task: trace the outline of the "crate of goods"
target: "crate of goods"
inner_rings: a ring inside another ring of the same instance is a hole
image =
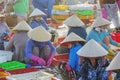
[[[57,65],[61,62],[68,62],[69,54],[67,52],[66,54],[62,54],[56,55],[53,59],[52,65],[57,66],[59,66]]]
[[[67,14],[54,14],[52,17],[55,19],[60,20],[64,20],[68,18],[70,16]]]
[[[33,72],[21,74],[13,75],[5,77],[8,79],[6,80],[51,80],[54,75],[52,74],[47,73],[42,71],[36,71],[38,72]]]
[[[6,71],[13,75],[14,74],[21,74],[31,72],[35,72],[39,70],[36,68],[21,68],[23,69],[12,70]]]
[[[0,58],[2,56],[6,56],[7,61],[11,61],[12,59],[13,53],[10,51],[6,51],[0,50]]]
[[[7,62],[0,64],[0,67],[6,70],[12,70],[24,68],[27,66],[23,63],[15,61],[11,61],[13,62]]]
[[[86,15],[88,16],[82,15],[76,15],[81,19],[93,19],[94,17],[93,13],[92,15]]]
[[[0,72],[0,79],[1,80],[1,78],[6,78],[4,77],[9,76],[9,74],[5,72]]]

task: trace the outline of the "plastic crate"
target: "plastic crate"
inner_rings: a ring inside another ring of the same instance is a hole
[[[12,59],[13,53],[10,51],[6,51],[0,50],[0,56],[6,56],[7,61],[11,61]]]
[[[0,72],[0,79],[1,80],[1,78],[6,78],[4,77],[8,76],[10,75],[4,72]]]
[[[33,72],[21,74],[13,75],[5,77],[8,79],[6,80],[51,80],[54,75],[50,74],[40,71],[36,72]]]
[[[61,61],[64,62],[68,62],[69,54],[67,53],[65,54],[61,54],[57,55],[53,58],[52,65],[57,66],[58,66],[58,65]]]
[[[0,67],[6,70],[12,70],[24,68],[26,67],[26,65],[22,63],[15,61],[11,61],[13,62],[7,62],[0,64]]]
[[[7,57],[5,56],[0,56],[0,64],[6,62],[7,62]]]
[[[52,17],[55,19],[59,19],[64,20],[68,18],[70,16],[68,15],[58,14],[54,14]]]
[[[82,15],[76,15],[81,19],[94,19],[94,15],[90,15],[86,16]]]
[[[117,42],[120,42],[120,33],[118,32],[119,33],[114,32],[111,34],[111,38]]]
[[[14,74],[21,74],[31,72],[35,72],[39,70],[40,69],[34,68],[25,68],[21,69],[13,70],[6,71],[13,75]]]

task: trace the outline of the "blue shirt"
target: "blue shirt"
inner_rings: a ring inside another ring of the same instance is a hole
[[[36,41],[31,40],[33,39],[28,39],[27,44],[26,42],[26,46],[25,53],[26,57],[31,58],[33,56],[31,55],[35,55],[31,52],[33,52],[32,49],[33,51],[33,47],[37,47],[42,48],[45,44],[46,46],[46,44],[50,46],[51,50],[51,53],[54,53],[52,54],[56,53],[55,47],[52,45],[51,41],[44,42],[40,42],[40,44],[37,44]]]
[[[110,48],[103,42],[105,37],[108,36],[111,44],[115,46],[118,46],[118,43],[113,40],[112,39],[107,31],[104,31],[99,33],[99,32],[94,30],[93,28],[89,33],[87,37],[86,36],[86,41],[88,41],[92,39],[93,39],[98,42],[107,50]]]
[[[79,62],[79,56],[77,55],[77,51],[83,46],[80,45],[78,45],[70,49],[69,59],[68,63],[74,70],[79,71],[80,67]]]
[[[48,17],[51,17],[52,13],[52,9],[54,4],[54,0],[32,0],[32,3],[34,7],[39,9],[45,13],[46,13]]]
[[[39,26],[43,26],[46,30],[49,30],[49,28],[45,21],[43,19],[39,21],[33,20],[30,24],[30,25],[32,29]]]

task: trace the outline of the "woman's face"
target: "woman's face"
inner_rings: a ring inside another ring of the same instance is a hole
[[[39,21],[42,19],[42,16],[34,16],[34,20]]]
[[[99,27],[101,32],[102,31],[103,31],[109,28],[109,25],[104,25]]]

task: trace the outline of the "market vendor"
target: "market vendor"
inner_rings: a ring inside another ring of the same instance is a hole
[[[43,26],[38,26],[40,27],[37,27],[28,32],[28,35],[30,39],[27,41],[26,48],[25,50],[26,54],[25,54],[27,58],[28,58],[32,61],[29,63],[33,66],[45,66],[49,67],[51,65],[53,58],[54,57],[56,52],[55,48],[51,42],[50,39],[51,41],[51,36],[49,32],[44,29]]]
[[[109,53],[110,54],[107,54],[112,56],[113,55],[114,57],[114,52],[115,51],[111,50],[110,45],[111,44],[115,46],[120,47],[120,43],[117,42],[113,40],[112,39],[109,34],[108,31],[109,26],[111,23],[107,20],[99,16],[98,16],[95,21],[92,25],[92,30],[91,30],[86,38],[86,41],[88,41],[92,39],[93,39],[102,45]]]
[[[63,24],[67,25],[69,28],[68,34],[66,35],[68,35],[72,32],[76,33],[78,35],[84,39],[86,38],[87,34],[85,29],[86,27],[82,20],[81,20],[75,15],[73,15],[71,16],[64,21]]]
[[[31,20],[30,24],[31,28],[36,28],[34,27],[43,26],[47,31],[49,28],[47,24],[43,18],[42,17],[46,16],[46,14],[40,10],[36,8],[37,9],[33,9],[35,10],[31,13],[29,17],[31,18]]]
[[[44,16],[44,17],[45,22],[47,18],[51,18],[52,16],[52,9],[54,4],[54,0],[32,0],[32,5],[33,3],[34,8],[37,8],[45,13],[47,16]]]
[[[79,64],[79,58],[81,58],[77,55],[77,51],[85,44],[85,40],[76,34],[72,32],[67,36],[66,37],[63,41],[62,41],[60,45],[64,47],[66,47],[70,49],[69,57],[68,62],[69,65],[77,72],[78,72],[80,67]]]
[[[78,50],[77,54],[79,55],[81,59],[80,60],[80,66],[79,75],[80,75],[78,80],[109,80],[109,74],[106,70],[106,68],[109,64],[109,62],[106,58],[105,56],[109,53],[94,40],[93,39],[91,40],[84,45],[80,50]]]
[[[116,1],[119,1],[117,0],[100,0],[101,8],[104,8],[106,11],[107,19],[110,21],[112,21],[116,29],[120,29],[120,23],[118,13],[118,6]]]
[[[7,45],[5,50],[10,51],[12,51],[14,53],[12,61],[13,60],[27,63],[27,58],[26,60],[24,54],[25,56],[25,51],[26,43],[28,39],[27,33],[30,29],[31,31],[31,27],[24,21],[22,21],[19,23],[13,28],[14,34],[13,36],[8,43],[8,45]]]
[[[120,54],[116,55],[114,59],[113,59],[109,65],[106,70],[113,73],[111,74],[115,76],[112,76],[112,80],[120,80],[120,63],[119,65],[120,59]]]
[[[4,39],[5,41],[4,37],[6,37],[10,34],[10,30],[6,22],[6,16],[4,14],[0,14],[0,50],[4,50]]]

